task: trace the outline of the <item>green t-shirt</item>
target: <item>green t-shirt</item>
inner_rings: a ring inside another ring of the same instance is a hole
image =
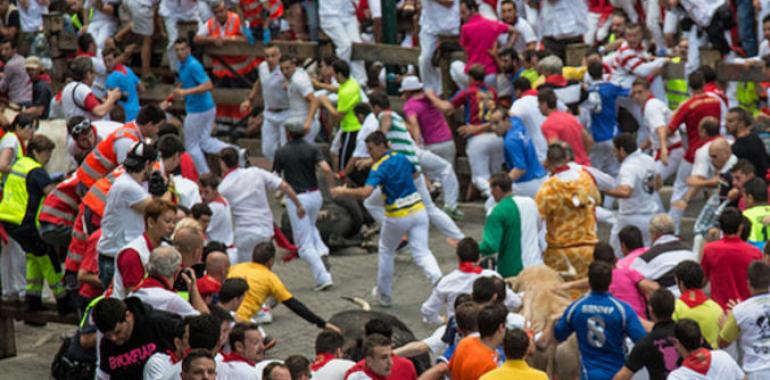
[[[523,269],[523,265],[521,243],[521,224],[520,213],[518,207],[514,201],[512,196],[507,196],[497,204],[487,218],[484,226],[483,237],[480,246],[480,251],[482,255],[498,254],[497,261],[497,271],[502,277],[506,278],[516,276]]]
[[[354,109],[361,101],[361,92],[360,87],[356,80],[351,77],[339,86],[338,93],[337,111],[344,115],[340,123],[340,127],[343,132],[354,132],[361,129],[361,125],[355,114]]]

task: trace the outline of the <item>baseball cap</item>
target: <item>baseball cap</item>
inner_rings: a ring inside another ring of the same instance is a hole
[[[157,150],[151,145],[141,141],[134,144],[129,151],[123,163],[124,166],[128,168],[142,168],[146,163],[157,159]]]
[[[413,75],[411,76],[407,76],[403,78],[399,92],[422,90],[423,86],[418,77]]]
[[[40,58],[36,56],[30,56],[25,59],[25,62],[24,67],[27,68],[38,69],[42,69],[43,67],[42,62]]]

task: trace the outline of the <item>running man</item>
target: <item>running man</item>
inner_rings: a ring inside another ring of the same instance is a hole
[[[405,156],[390,149],[386,135],[380,131],[375,131],[366,138],[367,149],[375,162],[364,187],[352,189],[338,186],[331,189],[332,197],[350,196],[361,199],[369,197],[378,186],[386,197],[385,218],[380,231],[377,284],[372,293],[382,307],[390,307],[392,298],[392,281],[395,253],[404,235],[408,235],[410,251],[416,264],[421,268],[433,285],[443,276],[439,266],[428,245],[428,236],[429,222],[423,201],[415,186],[414,179],[420,175],[417,169]]]

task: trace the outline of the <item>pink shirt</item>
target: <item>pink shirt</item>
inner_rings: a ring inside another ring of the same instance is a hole
[[[587,166],[591,165],[583,140],[583,127],[576,117],[568,113],[556,110],[551,112],[547,117],[541,126],[542,132],[547,141],[550,143],[554,140],[559,140],[564,142],[569,145],[573,152],[575,157],[575,162],[581,165]]]
[[[647,320],[646,311],[646,300],[643,294],[639,290],[637,285],[644,277],[637,271],[630,269],[630,266],[634,259],[646,252],[648,248],[644,247],[630,252],[616,263],[611,284],[609,290],[612,295],[621,300],[629,304],[639,317]]]
[[[484,66],[486,74],[493,74],[498,72],[494,58],[489,54],[489,50],[492,49],[497,40],[498,36],[503,33],[508,32],[509,28],[507,24],[501,22],[484,19],[481,15],[477,14],[470,17],[468,21],[462,26],[460,36],[460,44],[466,52],[467,58],[465,69],[466,73],[475,64],[480,64]]]
[[[406,117],[416,116],[423,140],[423,144],[427,145],[445,142],[453,139],[452,134],[442,111],[433,105],[431,101],[425,96],[413,97],[406,101],[403,107],[403,111]]]

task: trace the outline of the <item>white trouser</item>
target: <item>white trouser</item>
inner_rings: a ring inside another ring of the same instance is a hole
[[[254,248],[260,243],[272,241],[272,236],[261,236],[257,234],[249,232],[240,232],[235,229],[235,235],[234,244],[236,248],[235,255],[230,249],[228,252],[231,264],[232,265],[245,262],[251,262]]]
[[[679,165],[677,169],[676,178],[673,185],[673,190],[671,198],[671,201],[682,200],[685,196],[689,188],[686,182],[691,173],[693,164],[685,160],[681,160]]]
[[[460,89],[464,89],[468,87],[469,83],[469,78],[465,70],[465,62],[457,60],[450,62],[449,74],[452,80],[456,85]]]
[[[103,50],[105,42],[107,39],[115,34],[117,30],[117,25],[115,22],[103,21],[97,21],[99,20],[89,23],[87,30],[87,33],[91,34],[97,47],[97,55],[101,56],[101,51]]]
[[[593,45],[597,40],[603,40],[607,35],[609,31],[611,24],[608,20],[601,21],[601,14],[589,12],[587,20],[588,20],[588,29],[584,36],[585,43],[589,45]]]
[[[647,2],[645,10],[646,14],[645,17],[645,21],[647,28],[650,32],[651,37],[657,48],[659,50],[665,47],[665,41],[661,24],[661,13],[659,0],[646,0]]]
[[[422,146],[423,148],[434,153],[448,162],[453,166],[454,166],[456,155],[456,150],[455,145],[453,140],[449,140],[444,142],[431,144]]]
[[[25,295],[26,279],[26,256],[24,251],[18,243],[9,236],[8,239],[8,244],[3,245],[0,254],[0,277],[2,288],[2,295],[5,296],[17,295],[21,297]]]
[[[314,144],[315,144],[315,140],[317,136],[320,131],[320,124],[318,120],[314,118],[314,120],[309,131],[303,136],[303,140],[304,140],[309,143]]]
[[[174,43],[179,36],[178,35],[177,23],[181,21],[197,21],[199,26],[194,29],[199,30],[201,22],[200,19],[195,18],[190,20],[179,17],[175,15],[170,15],[166,17],[162,17],[167,35],[167,55],[169,67],[174,71],[177,71],[178,65],[178,58],[174,48]]]
[[[637,23],[639,17],[634,6],[637,1],[631,0],[610,0],[610,3],[616,8],[621,8],[625,12],[629,19],[630,23]]]
[[[421,30],[419,34],[420,46],[421,48],[418,62],[419,66],[420,75],[422,79],[425,90],[431,90],[440,95],[442,92],[441,77],[439,69],[432,64],[432,57],[439,44],[439,36]]]
[[[330,16],[320,15],[320,24],[323,31],[332,41],[335,46],[335,54],[351,66],[351,74],[361,86],[367,85],[367,77],[363,61],[351,61],[352,49],[352,44],[361,42],[358,20],[353,16],[344,18],[337,16]]]
[[[429,192],[422,176],[414,180],[415,186],[422,199],[430,221],[439,231],[443,235],[452,239],[461,240],[465,236],[452,219],[442,210],[437,207],[431,199]],[[371,195],[364,200],[364,206],[373,218],[377,222],[382,226],[386,219],[385,215],[384,202],[380,188],[378,187],[373,191]]]
[[[209,168],[204,153],[217,154],[223,149],[232,146],[212,136],[211,135],[216,117],[216,108],[210,110],[198,113],[188,113],[185,118],[183,124],[185,149],[190,155],[199,173],[204,174],[209,172]]]
[[[429,249],[428,238],[429,223],[427,212],[419,211],[405,217],[397,218],[385,217],[380,233],[378,256],[377,288],[380,296],[389,301],[391,300],[395,253],[404,235],[408,236],[408,243],[413,260],[417,266],[421,268],[433,286],[441,277],[442,273],[435,258]]]
[[[261,130],[261,143],[262,155],[271,162],[273,161],[276,151],[282,146],[286,144],[287,140],[285,129],[283,127],[289,115],[287,111],[275,112],[265,110],[263,114],[263,122]]]
[[[445,206],[453,209],[457,207],[459,196],[459,184],[452,165],[441,157],[428,150],[420,149],[417,154],[418,154],[419,163],[425,174],[432,180],[438,180],[441,184],[444,203]]]
[[[493,7],[488,4],[483,2],[478,2],[479,4],[479,14],[485,18],[491,20],[496,21],[498,20],[497,13],[496,9],[492,8]]]
[[[612,140],[601,141],[594,144],[589,152],[589,156],[592,166],[613,177],[617,177],[620,166],[616,157]]]
[[[296,207],[292,201],[286,203],[287,212],[291,225],[294,244],[299,248],[298,253],[300,257],[309,265],[315,281],[316,285],[320,285],[331,282],[332,278],[330,273],[326,269],[320,257],[329,253],[329,249],[323,242],[315,223],[323,203],[323,199],[320,190],[315,190],[297,194],[298,199],[303,206],[306,212],[302,219],[297,218]]]
[[[517,196],[524,196],[534,198],[542,185],[546,181],[547,176],[543,176],[543,177],[531,179],[531,180],[523,182],[517,182],[513,183],[512,188],[513,194]]]
[[[641,231],[645,247],[650,246],[651,241],[649,229],[650,220],[655,214],[618,214],[616,221],[613,225],[610,235],[610,244],[618,258],[622,258],[622,253],[620,249],[620,243],[618,237],[618,233],[625,227],[631,225],[636,226]]]
[[[469,138],[466,144],[466,154],[469,161],[471,172],[472,182],[477,189],[481,192],[484,197],[491,197],[489,179],[492,174],[500,171],[504,160],[503,153],[503,142],[502,138],[493,133],[483,133]]]
[[[656,161],[656,171],[660,176],[662,181],[666,180],[677,172],[680,165],[683,159],[685,153],[684,149],[680,147],[669,151],[668,158],[668,163],[669,164],[665,165],[659,160]]]

